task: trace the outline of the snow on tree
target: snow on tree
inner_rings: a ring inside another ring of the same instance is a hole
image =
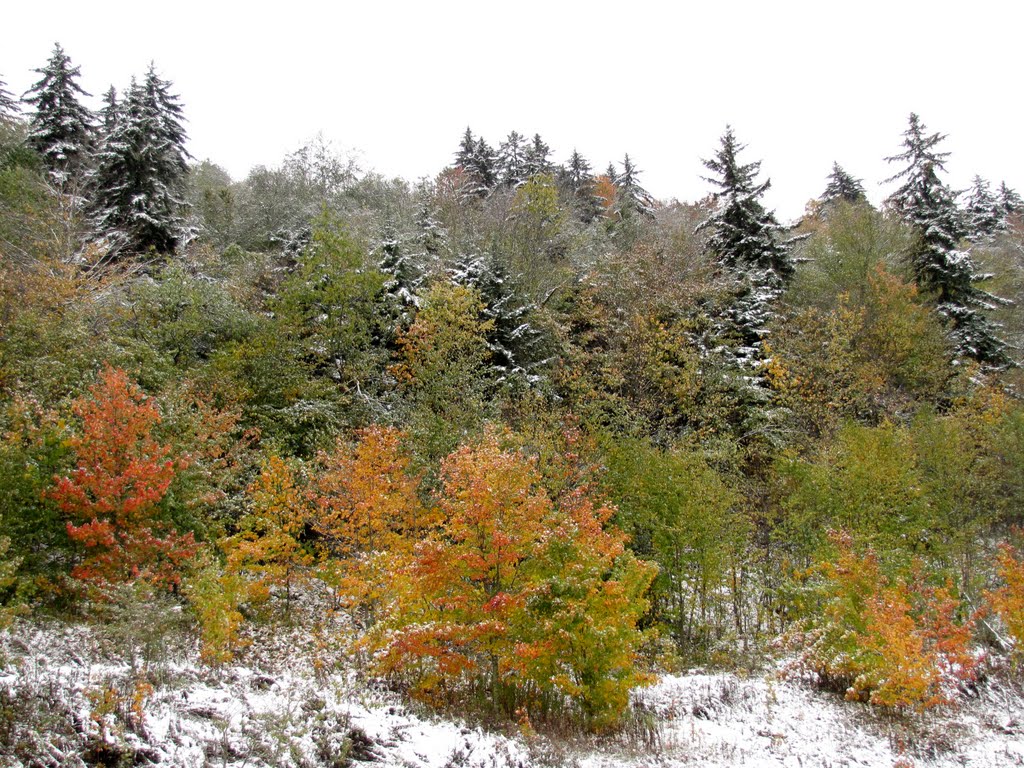
[[[78,96],[90,96],[77,83],[81,69],[74,66],[59,44],[56,44],[50,59],[45,67],[34,71],[42,75],[41,79],[28,90],[24,101],[35,108],[30,120],[28,141],[40,154],[48,171],[60,182],[65,182],[83,172],[90,158],[92,139],[92,114],[78,101]]]
[[[486,320],[491,321],[486,343],[491,354],[491,366],[502,383],[518,379],[533,383],[539,379],[532,371],[539,364],[534,353],[541,334],[530,324],[528,317],[534,306],[520,298],[512,284],[513,280],[504,264],[497,259],[486,255],[467,254],[460,257],[449,272],[453,284],[475,288],[486,304],[482,314]]]
[[[963,211],[964,226],[971,240],[982,240],[990,237],[1005,226],[1005,217],[999,201],[991,192],[989,182],[976,174],[973,180]]]
[[[596,181],[589,162],[574,148],[567,164],[560,169],[559,177],[563,186],[570,194],[577,217],[586,224],[597,219],[604,210],[601,200],[596,191]]]
[[[1024,199],[1014,190],[1006,185],[1005,181],[1000,183],[998,197],[1003,213],[1004,220],[1011,215],[1018,215],[1024,212]]]
[[[439,263],[441,255],[448,242],[448,233],[444,226],[435,218],[428,198],[425,195],[417,213],[415,222],[417,229],[416,243],[420,262],[425,271],[432,271],[435,265]]]
[[[867,202],[865,190],[860,179],[855,178],[844,170],[838,163],[834,161],[831,173],[828,177],[828,184],[818,200],[824,205],[837,201],[843,201],[854,204]]]
[[[551,149],[542,139],[539,133],[535,133],[531,143],[526,149],[525,154],[525,165],[524,169],[526,178],[541,174],[547,174],[553,172],[554,166],[550,159]]]
[[[512,131],[504,142],[500,144],[497,157],[498,172],[501,184],[515,188],[524,182],[529,175],[526,171],[526,148],[524,144],[524,137],[516,131]]]
[[[471,130],[467,127],[456,156],[456,167],[460,169],[467,174],[469,185],[467,190],[469,194],[479,197],[485,197],[497,186],[498,176],[498,160],[497,155],[491,146],[481,137],[474,140]]]
[[[983,313],[1004,301],[977,287],[976,283],[988,276],[976,274],[971,254],[957,247],[964,233],[954,193],[938,178],[950,153],[935,149],[946,136],[936,133],[930,135],[918,116],[911,113],[901,153],[887,158],[888,162],[905,164],[903,168],[886,181],[903,183],[885,202],[917,231],[917,240],[907,256],[919,290],[934,300],[937,310],[945,320],[958,357],[968,357],[990,367],[1000,368],[1010,364],[1005,345],[997,336],[997,328]]]
[[[94,179],[93,219],[96,229],[107,240],[115,256],[123,251],[139,253],[151,250],[167,254],[173,253],[182,239],[184,224],[184,184],[188,169],[181,107],[176,96],[170,93],[170,83],[160,78],[152,65],[142,85],[133,80],[121,108],[112,105],[108,115],[111,125],[100,149]]]
[[[656,203],[654,199],[639,183],[639,171],[635,166],[627,152],[624,157],[622,168],[622,173],[612,177],[618,192],[617,208],[621,217],[626,218],[633,214],[640,214],[646,216],[653,216]]]
[[[115,87],[112,84],[103,96],[103,106],[99,113],[101,140],[112,133],[117,124],[119,116],[119,105],[117,92]]]
[[[733,299],[717,332],[731,348],[737,364],[753,368],[760,364],[761,349],[773,306],[793,272],[788,243],[781,240],[782,229],[773,213],[766,210],[759,200],[770,186],[770,179],[759,183],[756,178],[760,168],[760,161],[741,164],[737,156],[746,146],[738,143],[731,127],[727,126],[715,156],[702,162],[715,175],[703,178],[718,188],[713,194],[714,207],[708,218],[697,228],[708,233],[706,248],[732,283]]]
[[[412,311],[421,304],[420,293],[425,275],[408,247],[408,241],[399,235],[395,226],[391,221],[383,226],[380,241],[375,250],[379,270],[385,277],[384,290],[387,302],[394,310],[403,324],[407,324],[411,319]]]
[[[18,102],[6,88],[6,82],[0,76],[0,125],[9,124],[13,124],[17,119],[20,113],[20,108]]]

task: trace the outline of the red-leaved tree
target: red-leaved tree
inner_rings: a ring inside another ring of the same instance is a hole
[[[74,402],[74,413],[82,420],[82,431],[69,441],[78,462],[68,477],[57,477],[48,494],[71,519],[67,524],[68,535],[85,548],[85,559],[71,571],[74,577],[99,587],[140,580],[163,586],[177,585],[181,565],[195,554],[196,546],[192,532],[182,535],[161,518],[161,504],[176,473],[187,465],[187,457],[173,457],[169,446],[159,444],[151,432],[161,418],[155,402],[140,391],[123,370],[107,366],[88,394]]]

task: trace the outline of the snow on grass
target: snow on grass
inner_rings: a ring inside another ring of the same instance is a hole
[[[325,627],[318,633],[296,627],[259,630],[238,663],[215,671],[200,666],[194,640],[185,632],[166,645],[142,647],[145,627],[129,640],[96,626],[22,621],[0,636],[0,765],[81,766],[120,759],[139,764],[236,768],[382,765],[400,768],[487,768],[736,766],[800,768],[909,765],[927,767],[1024,765],[1024,701],[1019,686],[1000,675],[983,685],[958,708],[896,718],[770,673],[749,676],[700,672],[664,677],[654,686],[635,692],[633,713],[625,734],[606,738],[559,735],[504,735],[433,715],[364,680],[342,641],[344,627]]]

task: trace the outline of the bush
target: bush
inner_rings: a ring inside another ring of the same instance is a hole
[[[821,603],[794,636],[802,651],[799,667],[809,671],[826,687],[845,691],[846,699],[869,702],[883,707],[924,709],[953,701],[960,684],[974,679],[978,660],[969,650],[973,621],[956,621],[958,605],[949,584],[937,587],[928,583],[920,562],[916,561],[908,578],[887,578],[880,570],[878,558],[870,548],[860,554],[854,551],[852,540],[846,533],[832,533],[831,538],[838,552],[834,560],[817,566]]]

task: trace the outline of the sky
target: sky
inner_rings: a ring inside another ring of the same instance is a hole
[[[1024,5],[1013,0],[961,2],[902,0],[730,2],[571,1],[465,2],[313,2],[305,0],[268,4],[184,0],[168,3],[53,0],[44,4],[16,2],[5,8],[0,76],[15,95],[29,89],[58,41],[81,71],[80,85],[93,94],[92,108],[111,84],[121,90],[154,61],[160,75],[171,81],[184,106],[192,156],[214,161],[239,180],[255,165],[273,166],[319,134],[343,154],[354,153],[361,168],[416,181],[448,166],[467,125],[495,146],[511,131],[541,135],[563,162],[575,147],[600,171],[629,152],[647,189],[661,200],[695,201],[711,191],[700,159],[712,156],[727,123],[747,147],[740,160],[762,162],[762,177],[773,180],[764,202],[785,220],[799,216],[808,200],[821,194],[834,160],[863,181],[872,201],[881,201],[895,186],[879,184],[899,168],[882,159],[898,152],[910,111],[918,113],[929,130],[949,136],[940,148],[950,152],[946,180],[955,188],[966,188],[975,174],[1024,190],[1024,103],[1021,99],[1019,51]]]

